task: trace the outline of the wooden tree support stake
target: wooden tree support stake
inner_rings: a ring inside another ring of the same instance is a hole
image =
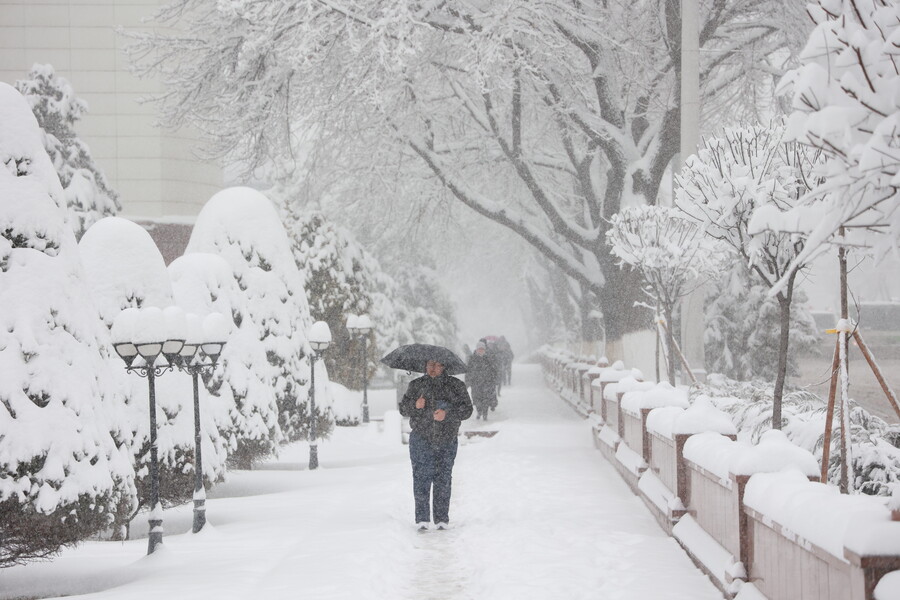
[[[673,338],[672,342],[675,350],[680,360],[691,379],[694,384],[699,384],[693,373],[677,342]],[[658,321],[662,326],[668,332],[668,328],[666,324],[663,320]]]
[[[854,330],[853,336],[857,344],[883,390],[888,400],[896,412],[900,417],[900,406],[895,395],[886,382],[877,364],[873,358],[862,338],[858,330]]]
[[[821,480],[824,484],[828,482],[827,474],[830,457],[830,451],[837,383],[838,379],[839,357],[839,340],[836,341],[832,365],[828,400],[826,414],[826,419],[825,430],[823,440],[823,450],[821,472]]]

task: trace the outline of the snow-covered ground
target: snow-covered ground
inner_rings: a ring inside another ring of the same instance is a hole
[[[5,569],[0,576],[0,599],[66,597],[136,600],[165,598],[266,599],[507,599],[701,600],[722,598],[712,584],[697,570],[673,539],[663,534],[642,504],[592,446],[589,425],[543,386],[539,366],[515,365],[512,387],[505,388],[492,420],[464,422],[463,430],[498,430],[494,438],[475,437],[460,447],[455,471],[450,530],[419,533],[414,530],[411,476],[406,447],[380,433],[378,426],[337,429],[331,440],[319,444],[320,470],[307,471],[308,447],[302,443],[286,448],[279,459],[253,471],[238,471],[209,493],[207,527],[199,534],[190,534],[191,506],[164,511],[166,534],[162,550],[146,557],[146,539],[123,542],[90,542],[65,551],[52,561]],[[374,416],[393,405],[393,390],[370,392]],[[133,534],[146,534],[145,519],[138,517]]]

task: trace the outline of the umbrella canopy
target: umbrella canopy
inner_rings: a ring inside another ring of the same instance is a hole
[[[421,373],[426,372],[426,363],[431,359],[444,365],[445,372],[449,375],[461,374],[466,372],[466,363],[450,350],[444,347],[427,344],[416,343],[401,346],[393,350],[382,358],[381,362],[392,368]]]

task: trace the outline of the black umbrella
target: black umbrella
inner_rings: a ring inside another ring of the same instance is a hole
[[[381,362],[389,367],[414,372],[424,373],[426,369],[426,363],[431,360],[436,361],[444,365],[444,372],[451,375],[466,373],[466,363],[450,350],[444,347],[427,344],[416,343],[401,346],[395,349],[382,358]]]

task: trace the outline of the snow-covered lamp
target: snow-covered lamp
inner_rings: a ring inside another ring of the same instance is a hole
[[[222,313],[216,312],[212,312],[203,319],[202,328],[203,333],[202,342],[200,346],[202,353],[206,356],[215,364],[222,352],[230,331],[230,324],[227,318]]]
[[[185,314],[186,330],[185,342],[179,354],[180,359],[184,365],[190,364],[198,349],[200,344],[203,340],[203,333],[202,320],[196,313],[189,313]]]
[[[365,336],[369,334],[373,327],[370,317],[366,313],[358,316],[356,323],[356,326],[360,335]]]
[[[332,338],[329,326],[325,321],[316,321],[309,330],[308,338],[313,351],[311,356],[310,399],[310,444],[309,469],[312,470],[318,468],[317,440],[317,419],[315,402],[316,396],[315,373],[315,363],[320,353],[324,351],[330,345]]]
[[[348,314],[346,322],[346,326],[351,336],[356,336],[358,333],[358,326],[357,324],[358,320],[358,316],[355,314]]]
[[[152,366],[158,356],[162,352],[165,328],[165,319],[162,309],[154,306],[141,309],[134,326],[132,341],[135,345],[138,353],[145,361],[148,366]]]
[[[362,368],[363,406],[363,423],[369,423],[369,412],[367,400],[367,387],[366,346],[368,335],[373,328],[371,320],[367,314],[357,315],[350,314],[347,320],[347,327],[352,337],[359,337],[362,342],[362,358],[361,362]]]
[[[163,310],[163,315],[165,328],[164,332],[165,340],[162,345],[162,353],[165,357],[170,365],[174,365],[186,340],[186,335],[187,323],[183,309],[177,306],[169,306]]]
[[[315,352],[319,353],[327,349],[331,342],[332,338],[329,326],[325,321],[317,321],[311,326],[309,334],[309,342]]]
[[[111,334],[113,346],[118,355],[125,362],[127,367],[130,367],[138,353],[136,346],[132,341],[134,328],[139,314],[139,309],[135,308],[126,308],[117,315],[113,323],[111,330]]]

